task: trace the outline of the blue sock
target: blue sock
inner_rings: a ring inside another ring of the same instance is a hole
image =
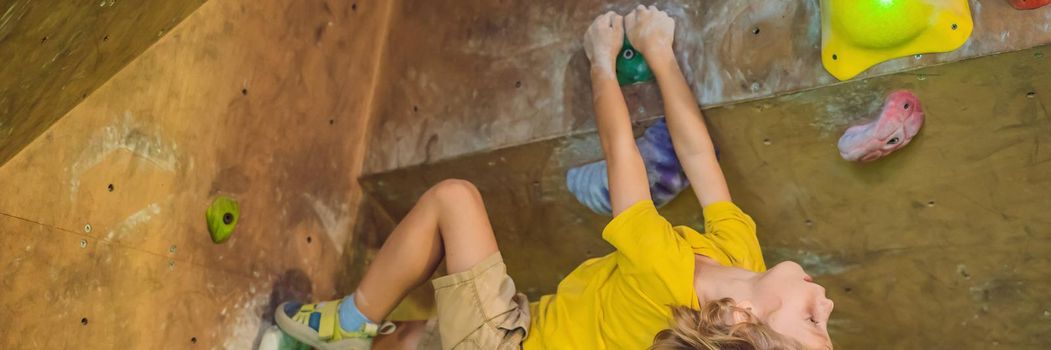
[[[338,309],[340,325],[345,331],[360,331],[366,323],[374,323],[359,311],[353,300],[354,295],[352,294],[344,298]]]

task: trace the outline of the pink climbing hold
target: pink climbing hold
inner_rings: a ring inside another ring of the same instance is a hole
[[[879,159],[907,145],[919,131],[924,121],[924,113],[919,100],[912,92],[905,90],[897,90],[888,95],[883,106],[876,119],[868,123],[849,127],[839,140],[838,145],[841,156],[848,161],[869,162]]]
[[[1051,4],[1051,0],[1010,0],[1011,5],[1017,9],[1022,10],[1029,10],[1038,8],[1046,5]]]

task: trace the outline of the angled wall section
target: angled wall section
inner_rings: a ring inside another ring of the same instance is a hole
[[[137,1],[101,0],[49,1],[14,0],[0,4],[0,104],[0,165],[2,165],[56,121],[200,6],[206,0],[159,0]]]

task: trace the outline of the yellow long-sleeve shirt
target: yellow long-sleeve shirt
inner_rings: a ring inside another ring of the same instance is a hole
[[[760,272],[766,269],[757,240],[754,221],[731,202],[717,202],[704,208],[705,231],[704,235],[686,226],[673,226],[658,213],[651,200],[639,202],[617,216],[604,229],[602,237],[615,247],[616,251],[606,256],[585,261],[559,284],[556,294],[544,296],[537,302],[530,305],[531,323],[529,334],[523,345],[524,350],[560,349],[647,349],[656,333],[670,325],[670,305],[686,305],[696,309],[700,307],[694,287],[695,254],[704,255],[726,266],[734,266]]]

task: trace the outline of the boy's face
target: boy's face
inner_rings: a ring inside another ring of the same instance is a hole
[[[820,349],[831,349],[832,345],[827,330],[827,324],[834,305],[825,295],[825,288],[813,282],[810,276],[806,274],[800,265],[794,262],[783,262],[761,274],[757,282],[754,304],[757,315],[775,331],[793,338],[809,348]]]

